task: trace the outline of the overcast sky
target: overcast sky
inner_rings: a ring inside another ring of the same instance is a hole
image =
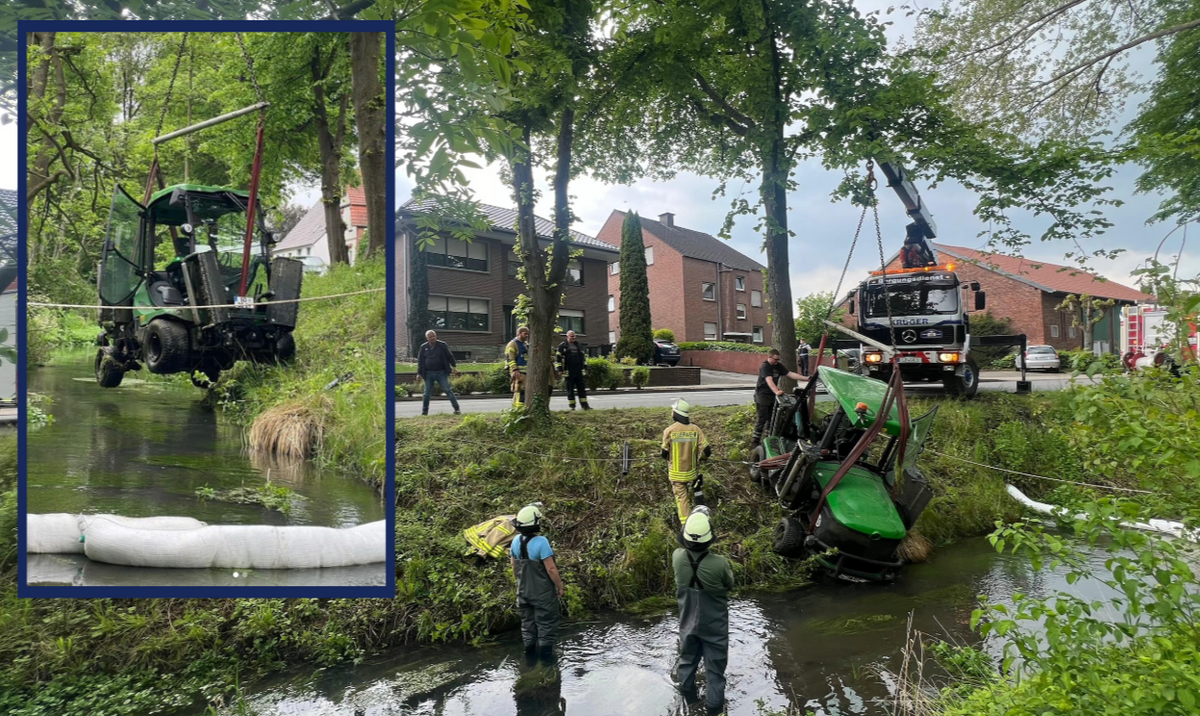
[[[795,234],[790,243],[793,297],[798,298],[814,292],[835,289],[861,210],[846,203],[831,204],[830,196],[842,175],[824,170],[816,160],[798,165],[796,172],[797,189],[789,194],[789,226]],[[629,186],[603,184],[586,176],[571,181],[576,230],[595,237],[613,210],[634,210],[653,219],[663,212],[674,212],[676,225],[715,235],[720,230],[737,184],[731,184],[728,196],[711,199],[718,180],[683,173],[670,182],[641,181]],[[1126,202],[1119,208],[1105,207],[1105,214],[1114,225],[1106,234],[1083,245],[1086,250],[1123,248],[1127,250],[1113,261],[1093,260],[1092,267],[1107,278],[1130,285],[1136,285],[1129,273],[1151,255],[1171,227],[1164,224],[1146,225],[1146,220],[1154,213],[1162,197],[1134,193],[1134,183],[1141,170],[1135,166],[1125,166],[1111,179],[1112,196]],[[934,189],[918,187],[938,226],[939,243],[976,248],[987,240],[977,236],[988,227],[972,215],[978,196],[960,185],[947,182]],[[889,255],[900,248],[908,218],[898,198],[884,186],[879,208],[885,248]],[[498,164],[466,172],[479,201],[502,206],[514,206],[510,189],[500,181]],[[842,289],[844,291],[880,262],[869,215]],[[731,242],[736,249],[766,265],[761,236],[753,230],[759,219],[743,215],[735,225]],[[1073,248],[1065,244],[1036,242],[1023,252],[1028,258],[1055,263],[1065,263],[1064,254]],[[1200,275],[1200,227],[1194,225],[1189,250],[1185,250],[1179,274],[1190,276]],[[553,194],[548,173],[540,172],[537,179],[541,196],[536,213],[548,218],[553,216]],[[1132,60],[1148,77],[1154,73],[1154,47],[1145,44]],[[1049,223],[1027,217],[1014,223],[1036,238]],[[912,29],[912,19],[892,15],[896,24],[889,30],[893,41]],[[397,199],[403,203],[412,189],[401,168],[397,173]],[[1177,232],[1164,247],[1161,258],[1178,254],[1182,232]],[[1119,130],[1138,109],[1134,100],[1113,126]],[[744,186],[751,204],[757,200],[755,184]],[[873,9],[887,3],[859,2],[860,8]]]

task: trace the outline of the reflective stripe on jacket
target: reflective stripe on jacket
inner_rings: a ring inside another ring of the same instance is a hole
[[[670,451],[670,464],[668,474],[670,480],[685,482],[697,479],[699,458],[708,444],[703,432],[697,425],[675,422],[664,431],[661,449]]]
[[[514,339],[507,344],[505,351],[506,360],[509,372],[516,370],[523,370],[527,364],[527,345],[517,339]]]
[[[475,548],[475,553],[481,557],[503,558],[516,534],[512,521],[516,515],[506,515],[492,518],[469,528],[464,531],[464,536],[470,545]]]

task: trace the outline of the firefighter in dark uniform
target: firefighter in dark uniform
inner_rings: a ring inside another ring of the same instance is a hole
[[[574,330],[567,330],[566,339],[557,348],[557,370],[565,375],[565,382],[569,406],[571,410],[576,410],[576,392],[578,392],[580,402],[583,410],[590,410],[586,386],[587,352],[586,346],[578,342]]]

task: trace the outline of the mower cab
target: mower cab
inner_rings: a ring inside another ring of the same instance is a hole
[[[276,241],[263,223],[261,210],[255,211],[258,242],[253,246],[244,245],[249,193],[231,188],[184,184],[161,188],[143,207],[119,186],[115,191],[99,270],[100,326],[95,367],[96,381],[103,387],[118,387],[126,371],[140,369],[143,361],[153,374],[181,373],[202,374],[212,383],[238,360],[286,361],[295,354],[292,332],[296,324],[297,304],[278,302],[299,298],[304,265],[290,258],[271,258],[270,248]]]
[[[915,463],[933,423],[937,408],[909,423],[901,413],[907,409],[901,402],[887,399],[888,383],[821,365],[812,379],[790,396],[779,396],[769,435],[752,458],[751,477],[775,495],[787,514],[776,528],[773,547],[777,553],[787,557],[814,555],[819,563],[836,577],[878,581],[892,580],[904,562],[896,552],[933,495]],[[813,393],[819,380],[833,400],[834,409],[818,421]],[[890,404],[887,415],[877,422],[885,401]]]

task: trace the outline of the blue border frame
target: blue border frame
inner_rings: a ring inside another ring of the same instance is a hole
[[[18,38],[35,31],[117,32],[385,32],[387,112],[386,241],[387,278],[386,283],[386,393],[384,397],[386,424],[387,453],[384,497],[387,534],[386,585],[375,587],[100,587],[36,587],[27,585],[26,524],[26,364],[25,337],[27,328],[26,279],[27,258],[26,241],[18,241],[18,258],[21,276],[17,307],[18,356],[17,389],[19,415],[18,464],[18,598],[330,598],[361,597],[394,598],[395,594],[395,526],[394,404],[395,322],[395,174],[395,44],[394,23],[386,21],[18,21]],[[19,130],[18,165],[18,194],[22,198],[26,193],[27,133],[23,121]],[[18,118],[26,113],[26,82],[18,81]],[[23,200],[19,202],[18,235],[26,236],[27,208]],[[18,78],[26,78],[27,68],[23,42],[18,49]]]

